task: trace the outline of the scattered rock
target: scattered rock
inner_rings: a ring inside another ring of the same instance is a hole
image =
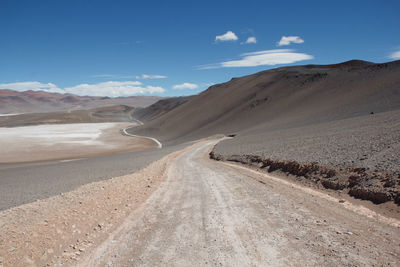
[[[386,192],[379,188],[375,187],[366,187],[356,186],[358,187],[354,187],[349,190],[349,195],[353,196],[353,197],[365,200],[369,200],[376,204],[379,204],[384,203],[388,201],[393,200],[393,198],[389,192]]]

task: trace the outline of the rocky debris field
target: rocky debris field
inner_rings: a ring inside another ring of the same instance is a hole
[[[256,166],[269,172],[277,170],[294,175],[321,185],[325,188],[344,191],[353,197],[372,201],[377,204],[392,201],[400,205],[400,111],[395,111],[369,115],[303,127],[284,129],[269,132],[261,128],[238,134],[235,138],[219,143],[211,154],[212,159],[233,161]]]

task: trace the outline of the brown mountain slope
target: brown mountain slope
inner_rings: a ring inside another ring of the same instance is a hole
[[[113,98],[105,97],[81,96],[70,94],[63,94],[40,91],[27,91],[21,92],[5,89],[0,89],[0,113],[20,113],[43,112],[50,112],[66,110],[89,109],[106,106],[111,106],[124,105],[138,107],[145,107],[154,103],[161,99],[161,97],[155,96],[137,96]]]
[[[140,120],[145,122],[153,120],[165,114],[183,104],[193,99],[196,96],[187,96],[183,97],[174,97],[160,100],[154,104],[144,108],[140,108],[135,110],[134,113],[134,117]]]
[[[149,122],[144,126],[135,130],[136,133],[153,136],[165,142],[170,142],[177,139],[188,140],[220,133],[229,133],[243,131],[255,127],[261,127],[268,130],[286,128],[353,117],[367,114],[400,109],[400,61],[381,64],[377,64],[361,61],[350,61],[343,63],[323,66],[311,65],[279,68],[265,71],[240,78],[235,78],[228,82],[222,84],[214,85],[191,100],[179,106],[165,114]]]

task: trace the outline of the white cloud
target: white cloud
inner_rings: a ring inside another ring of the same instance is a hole
[[[26,91],[30,90],[37,91],[42,91],[60,93],[64,93],[64,91],[56,86],[55,84],[51,83],[43,83],[36,81],[29,81],[27,82],[6,83],[4,83],[0,84],[0,88],[3,89],[9,89],[17,91]]]
[[[221,41],[221,42],[226,41],[234,41],[238,40],[238,38],[235,33],[231,31],[227,31],[225,34],[221,35],[215,37],[215,40],[216,42]]]
[[[115,81],[108,81],[104,82],[95,84],[81,84],[71,87],[65,88],[65,92],[79,95],[102,96],[117,97],[124,96],[128,96],[140,94],[146,94],[161,93],[165,92],[165,88],[154,86],[142,86],[142,83],[137,81],[125,81],[121,82]]]
[[[137,79],[163,79],[168,77],[164,75],[153,75],[143,74],[140,76],[136,76]]]
[[[293,63],[304,60],[309,60],[314,58],[314,56],[303,53],[298,53],[293,50],[289,49],[277,49],[273,50],[268,50],[242,54],[240,59],[236,60],[227,61],[215,64],[200,66],[199,69],[208,69],[228,67],[252,67],[256,66],[269,65],[288,64]]]
[[[75,86],[69,87],[63,89],[59,88],[53,83],[42,83],[35,81],[31,82],[27,82],[7,83],[0,84],[0,89],[9,89],[19,91],[29,91],[27,90],[40,91],[52,92],[61,93],[69,93],[79,95],[100,96],[119,97],[123,96],[142,95],[148,94],[161,93],[165,92],[164,88],[158,86],[144,85],[138,81],[111,81],[103,82],[95,84],[79,84]]]
[[[387,57],[394,60],[396,60],[400,59],[400,51],[396,51],[392,53]]]
[[[182,90],[183,89],[194,89],[198,88],[198,85],[197,84],[189,83],[181,83],[183,84],[174,85],[173,88],[174,89]]]
[[[167,76],[163,75],[150,75],[146,74],[138,75],[129,75],[111,74],[95,74],[97,75],[92,75],[89,77],[94,78],[115,79],[161,79],[168,78]]]
[[[245,44],[253,44],[257,43],[256,37],[250,37],[246,40]]]
[[[290,45],[292,43],[301,44],[299,43],[304,43],[304,40],[298,36],[282,36],[281,40],[277,43],[277,47],[278,46]]]

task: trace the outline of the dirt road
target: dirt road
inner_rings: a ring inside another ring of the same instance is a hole
[[[127,217],[119,228],[109,235],[108,239],[79,261],[81,266],[102,266],[106,265],[123,266],[129,265],[170,266],[201,266],[205,265],[232,266],[338,266],[367,265],[398,266],[400,262],[400,230],[398,221],[375,217],[374,213],[346,202],[342,204],[336,199],[320,193],[289,184],[256,172],[209,160],[207,156],[215,141],[206,141],[195,146],[169,162],[166,179],[147,201]]]

